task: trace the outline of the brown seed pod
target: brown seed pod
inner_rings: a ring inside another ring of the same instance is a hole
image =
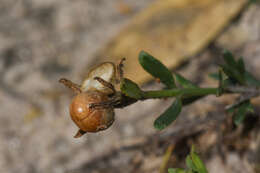
[[[109,62],[103,63],[91,70],[86,78],[81,85],[77,85],[66,79],[60,79],[60,82],[74,91],[77,95],[73,99],[70,106],[70,115],[75,124],[79,127],[79,131],[77,133],[74,137],[77,138],[88,132],[98,132],[106,129],[112,125],[114,121],[114,116],[115,116],[113,104],[119,99],[116,91],[113,85],[122,78],[122,74],[117,74],[117,72],[122,73],[122,68],[121,70],[123,59],[117,66]],[[91,107],[92,104],[97,104],[99,107]]]
[[[93,103],[98,103],[106,101],[108,101],[108,96],[105,94],[99,91],[87,91],[89,92],[84,92],[74,97],[71,103],[70,108],[70,114],[71,118],[80,129],[85,132],[96,132],[107,129],[107,128],[111,126],[114,121],[114,112],[113,108],[90,108],[89,105]]]

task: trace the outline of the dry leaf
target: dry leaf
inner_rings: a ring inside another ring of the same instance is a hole
[[[97,60],[96,63],[107,61],[112,61],[114,62],[123,57],[127,58],[125,69],[126,76],[141,84],[151,78],[141,67],[138,63],[138,54],[141,50],[145,50],[160,60],[169,67],[174,68],[189,57],[196,54],[208,45],[230,21],[233,18],[237,15],[246,4],[248,0],[165,0],[163,1],[157,1],[149,7],[133,18],[132,22],[115,38],[111,41],[103,51],[101,50],[96,56]]]

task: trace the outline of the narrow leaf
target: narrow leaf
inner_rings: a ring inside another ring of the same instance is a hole
[[[122,93],[129,97],[137,99],[137,100],[142,98],[143,94],[143,92],[139,87],[137,84],[130,80],[126,78],[124,78],[121,83],[120,88]]]
[[[181,75],[177,73],[175,73],[175,78],[178,83],[184,88],[197,88],[197,86],[190,81],[185,78]]]
[[[227,86],[237,84],[235,83],[230,79],[226,78],[228,79],[224,79],[224,77],[222,73],[223,81],[223,88],[225,88]],[[219,81],[219,76],[220,78],[219,73],[212,73],[208,75],[210,76],[208,77],[212,77],[211,78]]]
[[[168,173],[185,173],[185,170],[181,168],[169,168],[168,171]]]
[[[234,114],[234,118],[233,120],[236,125],[237,125],[241,124],[244,120],[246,116],[247,113],[253,113],[254,111],[253,107],[249,100],[247,101],[246,101],[240,105],[237,109],[237,111],[235,115]]]
[[[206,168],[204,164],[196,152],[192,152],[191,154],[191,158],[194,166],[195,166],[196,170],[194,170],[200,173],[208,173]]]
[[[222,70],[220,67],[218,74],[219,81],[218,90],[217,96],[220,96],[222,94],[224,86],[224,82]]]
[[[156,119],[154,123],[154,127],[159,130],[161,130],[165,128],[169,125],[175,120],[176,120],[176,119],[180,113],[182,108],[182,103],[180,99],[178,98],[176,98],[176,99],[172,105],[161,115]]]
[[[161,82],[165,84],[168,88],[176,88],[175,82],[171,72],[169,69],[158,60],[149,54],[143,51],[142,50],[139,54],[139,62],[144,69],[145,70],[149,73],[154,77],[160,79]]]
[[[227,65],[220,65],[222,68],[224,72],[230,79],[230,80],[235,81],[240,84],[244,85],[246,84],[245,79],[245,75],[240,73],[237,69]]]
[[[237,62],[237,68],[241,74],[244,74],[245,72],[245,67],[244,62],[242,58],[243,57],[240,57]]]
[[[250,72],[246,71],[245,71],[244,75],[246,82],[248,85],[260,87],[260,81],[255,78]],[[210,77],[216,80],[219,80],[219,76],[218,73],[213,73],[209,74],[209,76]],[[224,82],[224,86],[225,86],[229,85],[234,84],[230,79],[225,79]]]
[[[231,106],[227,109],[226,110],[228,113],[232,113],[236,111],[236,109],[237,109],[238,105],[233,105]],[[239,104],[240,105],[240,104]]]
[[[245,72],[245,77],[248,85],[252,85],[255,86],[260,87],[260,81],[255,78],[251,73],[247,72]]]
[[[178,83],[184,88],[198,88],[197,86],[187,79],[185,78],[181,75],[177,73],[175,73],[175,78]],[[202,97],[204,96],[191,96],[193,97],[184,98],[182,99],[182,103],[183,105],[187,105],[192,103]]]
[[[245,66],[242,58],[240,58],[236,63],[236,61],[233,56],[232,53],[226,50],[225,50],[223,54],[223,57],[226,63],[226,64],[220,66],[224,69],[223,70],[228,77],[232,79],[234,79],[239,83],[243,85],[247,84],[246,83],[245,78]]]
[[[230,51],[226,50],[224,50],[223,55],[224,61],[225,59],[226,64],[233,68],[236,68],[237,64],[234,58],[232,53]]]
[[[219,80],[219,74],[217,73],[210,73],[208,76],[213,79],[218,80]]]
[[[195,165],[194,165],[190,155],[187,156],[185,162],[186,160],[186,165],[189,169],[193,170],[197,170],[196,169]]]

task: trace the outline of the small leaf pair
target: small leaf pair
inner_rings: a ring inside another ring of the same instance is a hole
[[[154,77],[158,79],[170,89],[175,88],[176,88],[175,80],[174,79],[170,70],[158,60],[149,54],[143,51],[141,51],[139,55],[139,62],[144,69]],[[177,118],[181,111],[182,107],[182,100],[178,97],[169,108],[156,119],[154,123],[154,127],[159,130],[163,129],[172,123]]]
[[[219,80],[221,84],[220,87],[224,88],[230,86],[232,86],[236,84],[253,86],[258,87],[260,87],[260,81],[255,78],[252,74],[245,70],[245,66],[243,61],[242,58],[241,58],[236,61],[235,61],[234,57],[230,52],[226,50],[223,54],[224,59],[226,63],[225,65],[221,65],[222,68],[227,77],[225,80],[222,76],[221,70],[219,74],[211,74],[210,77]],[[233,118],[233,122],[237,125],[241,124],[244,120],[245,119],[247,114],[249,113],[253,113],[254,112],[252,104],[251,105],[250,100],[247,100],[239,104],[236,104],[228,109],[227,111],[233,113],[234,113]]]
[[[221,65],[220,65],[225,73],[230,79],[236,83],[238,83],[242,85],[246,85],[245,72],[245,66],[243,61],[240,57],[238,61],[235,61],[235,59],[231,52],[225,50],[223,54],[223,57],[225,61],[225,64]]]
[[[255,78],[252,74],[247,71],[246,71],[244,63],[242,57],[241,57],[236,61],[234,57],[230,51],[225,50],[223,54],[223,58],[224,58],[226,64],[222,65],[220,65],[222,68],[224,72],[228,77],[229,81],[240,84],[241,85],[248,85],[260,87],[260,81]]]
[[[139,61],[142,67],[149,73],[154,77],[157,78],[170,89],[177,88],[174,78],[171,71],[164,65],[158,60],[149,54],[143,51],[141,51],[139,55]],[[193,96],[184,98],[183,99],[181,95],[175,98],[175,100],[169,108],[156,119],[154,123],[154,127],[159,130],[161,130],[165,128],[173,122],[177,118],[181,111],[182,107],[182,105],[186,105],[191,103],[200,98],[202,97],[200,96]],[[186,88],[198,88],[198,87],[188,80],[179,74],[175,73],[175,77],[176,81],[180,84],[181,87]]]
[[[187,169],[177,168],[172,168],[168,169],[168,173],[208,173],[208,172],[205,165],[204,164],[197,153],[195,151],[194,146],[192,146],[192,149],[190,153],[186,158],[186,163]]]

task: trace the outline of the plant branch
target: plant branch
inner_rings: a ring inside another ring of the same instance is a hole
[[[164,98],[171,97],[182,96],[183,98],[187,97],[198,96],[203,96],[212,94],[216,95],[218,92],[218,88],[182,88],[180,89],[170,89],[166,90],[152,91],[144,91],[143,94],[143,98],[140,100],[143,100],[155,98]]]
[[[251,95],[255,95],[256,97],[260,95],[260,89],[256,87],[252,87],[238,86],[229,86],[225,88],[226,93],[227,92],[236,93],[245,93],[249,94],[250,93]]]
[[[121,101],[117,104],[113,106],[116,108],[122,108],[132,104],[140,100],[154,99],[161,98],[175,97],[180,96],[183,98],[187,98],[196,96],[217,95],[218,93],[218,89],[220,88],[182,88],[178,89],[174,88],[176,89],[159,90],[151,91],[143,91],[142,94],[142,98],[138,99],[136,99],[126,96],[125,95],[121,93]],[[259,88],[251,87],[231,86],[233,87],[226,87],[221,95],[224,94],[229,94],[234,93],[241,94],[241,96],[239,100],[235,103],[236,105],[241,103],[246,100],[250,99],[254,97],[258,97],[260,95],[260,91]],[[230,105],[233,106],[235,105]]]

